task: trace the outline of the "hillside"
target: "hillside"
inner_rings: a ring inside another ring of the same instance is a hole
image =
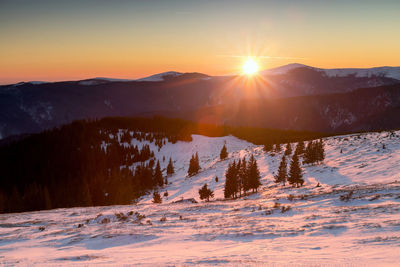
[[[112,265],[116,264],[167,265],[194,265],[198,266],[231,265],[375,265],[396,266],[398,259],[400,234],[400,188],[399,173],[400,131],[394,132],[368,133],[324,138],[326,158],[323,164],[312,166],[303,166],[305,185],[301,188],[284,187],[273,182],[273,175],[279,163],[280,155],[267,153],[260,147],[231,136],[219,137],[192,136],[192,142],[167,143],[158,150],[153,143],[132,139],[124,144],[149,144],[159,159],[165,156],[167,160],[161,161],[162,169],[166,166],[169,157],[173,158],[176,174],[168,178],[169,182],[160,192],[168,191],[169,197],[163,197],[163,204],[152,204],[150,195],[142,197],[138,203],[132,205],[100,207],[74,208],[0,215],[2,238],[0,242],[1,264],[75,265],[88,264]],[[251,154],[255,155],[261,174],[262,186],[258,193],[234,200],[223,200],[224,171],[230,161]],[[201,172],[193,177],[186,176],[189,157],[195,152],[199,153]],[[215,198],[210,202],[199,202],[197,190],[206,182],[215,191]],[[225,141],[229,152],[228,160],[219,161],[219,152]],[[195,198],[199,203],[172,203],[183,198]],[[117,134],[109,137],[110,142],[119,138]],[[217,174],[219,178],[218,184],[214,179]]]
[[[398,69],[388,69],[385,75],[374,69],[356,74],[343,70],[340,75],[329,75],[317,68],[296,64],[261,73],[251,79],[240,75],[226,76],[210,76],[199,73],[186,73],[170,72],[162,73],[138,80],[122,80],[106,78],[98,78],[75,81],[54,82],[50,83],[40,82],[31,82],[0,86],[0,139],[13,135],[27,133],[35,133],[79,119],[93,119],[111,116],[151,116],[158,114],[175,118],[178,117],[201,122],[205,121],[214,123],[264,127],[285,129],[310,130],[308,121],[324,121],[328,123],[315,123],[312,130],[331,132],[388,129],[393,126],[400,127],[399,122],[391,115],[394,109],[399,108],[398,103],[399,80],[395,79]],[[266,114],[262,108],[266,102],[280,110],[288,110],[284,116],[271,116],[280,119],[280,123],[268,118],[251,123],[240,117],[243,106],[248,104],[258,108],[253,115],[262,117]],[[371,125],[360,124],[359,120],[364,120],[364,109],[353,110],[347,106],[349,101],[360,106],[365,106],[363,100],[368,97],[368,101],[376,101],[388,91],[395,91],[382,103],[378,102],[377,110],[370,111],[367,119]],[[379,123],[382,118],[382,113],[387,113],[387,121],[383,128]],[[292,101],[296,98],[297,105],[292,108],[284,104]],[[209,109],[216,111],[210,116],[201,112]],[[351,93],[361,91],[355,94],[360,95],[360,101]],[[333,112],[329,113],[322,113],[329,108]],[[350,121],[349,117],[353,116],[358,120]],[[337,97],[333,95],[342,93],[343,97]],[[326,104],[326,97],[333,99]],[[365,93],[365,89],[372,89]]]

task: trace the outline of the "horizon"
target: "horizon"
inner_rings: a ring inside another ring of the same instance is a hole
[[[33,80],[19,81],[11,83],[1,83],[0,81],[0,86],[6,85],[10,85],[22,83],[54,83],[61,82],[78,81],[96,79],[114,79],[117,81],[136,81],[153,76],[166,73],[173,72],[183,74],[196,73],[203,74],[207,75],[211,77],[226,76],[230,76],[245,75],[238,72],[234,73],[230,73],[218,75],[212,75],[205,73],[194,71],[183,71],[167,70],[162,72],[156,73],[150,73],[142,77],[133,77],[135,78],[125,77],[106,76],[100,77],[83,77],[79,79],[75,79],[67,80],[63,79],[59,80]],[[395,68],[400,67],[395,65],[391,66],[386,65],[384,66],[360,67],[352,67],[348,68],[346,67],[342,68],[340,67],[324,68],[316,66],[312,66],[296,62],[292,62],[294,63],[290,63],[266,69],[262,69],[258,72],[261,72],[275,69],[276,68],[283,67],[296,64],[303,65],[306,67],[309,67],[319,69],[329,70],[342,69],[342,70],[349,69],[362,69],[385,68]]]
[[[288,1],[180,1],[96,1],[90,0],[69,2],[42,0],[33,2],[25,1],[20,2],[7,0],[0,3],[0,33],[4,38],[0,46],[2,53],[0,65],[0,84],[9,84],[25,81],[56,81],[79,80],[95,77],[114,77],[122,79],[135,79],[172,70],[179,72],[199,72],[214,76],[225,75],[238,72],[243,62],[242,57],[251,56],[259,59],[260,69],[269,69],[296,61],[306,65],[324,68],[363,68],[400,65],[400,54],[396,52],[400,44],[400,37],[392,34],[400,25],[396,10],[400,10],[400,1],[322,1],[317,3],[308,0],[292,3]]]

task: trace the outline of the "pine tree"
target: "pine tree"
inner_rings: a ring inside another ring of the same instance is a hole
[[[263,148],[263,149],[265,152],[269,152],[273,150],[273,145],[270,143],[266,143]]]
[[[305,150],[304,143],[303,141],[299,141],[297,144],[295,151],[296,154],[299,155],[299,156],[304,154],[304,148]]]
[[[303,159],[304,164],[311,164],[315,162],[315,146],[313,141],[309,141],[305,150],[304,157],[304,161]]]
[[[275,177],[275,182],[278,183],[283,183],[284,186],[286,182],[288,177],[287,172],[287,166],[286,157],[284,156],[283,155],[279,166],[277,175]],[[296,153],[295,155],[297,155]]]
[[[288,181],[291,185],[299,187],[303,185],[304,183],[304,181],[302,177],[303,176],[298,157],[298,155],[294,154],[291,161],[291,165],[290,165]]]
[[[170,156],[169,162],[167,168],[167,175],[171,175],[175,172],[174,169],[173,163],[171,158]]]
[[[248,183],[246,184],[248,187],[248,189],[252,189],[252,190],[257,192],[258,188],[261,184],[260,179],[260,174],[257,163],[253,155],[252,155],[248,164]],[[247,190],[246,187],[245,190]]]
[[[221,150],[220,155],[220,159],[222,160],[226,159],[228,155],[226,146],[225,143]]]
[[[236,198],[238,178],[237,175],[237,165],[235,160],[232,165],[231,162],[228,166],[228,168],[225,174],[226,178],[225,180],[224,195],[225,198],[232,198],[230,197]]]
[[[281,153],[282,147],[281,149],[281,144],[280,143],[276,143],[275,146],[275,152],[279,153],[280,151]]]
[[[207,203],[208,202],[210,197],[214,197],[214,195],[213,191],[209,189],[207,184],[204,184],[202,188],[200,189],[199,190],[199,195],[201,200],[206,199]]]
[[[198,152],[196,152],[195,157],[195,173],[198,173],[200,169],[199,159]]]
[[[318,143],[317,141],[317,145],[316,160],[319,162],[323,162],[325,158],[324,144],[322,139],[320,139]]]
[[[287,156],[292,154],[292,150],[291,145],[290,143],[287,143],[284,155]]]
[[[246,158],[244,158],[239,162],[238,173],[238,183],[237,192],[239,192],[239,197],[243,196],[242,195],[242,189],[244,194],[245,192],[245,191],[248,186],[248,174],[247,163]]]
[[[200,168],[198,160],[198,155],[196,151],[196,156],[192,155],[192,159],[191,157],[189,165],[188,174],[189,176],[193,176],[193,175],[197,174]]]
[[[154,191],[153,194],[153,198],[152,202],[155,203],[162,203],[162,199],[160,195],[157,191]]]
[[[163,178],[160,166],[159,160],[157,160],[157,162],[154,174],[154,183],[158,185],[159,186],[163,186]]]

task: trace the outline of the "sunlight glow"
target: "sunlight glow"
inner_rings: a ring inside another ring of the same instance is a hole
[[[253,75],[257,73],[259,69],[257,62],[253,59],[252,58],[248,58],[244,64],[242,68],[243,68],[243,73],[247,75]]]

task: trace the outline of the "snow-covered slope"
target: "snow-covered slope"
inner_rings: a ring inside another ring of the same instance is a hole
[[[183,75],[183,73],[181,73],[173,71],[168,71],[170,72],[165,72],[157,74],[147,77],[136,80],[139,81],[148,81],[153,82],[164,81],[164,77],[166,76],[171,77],[177,77]]]
[[[400,131],[331,137],[324,139],[326,154],[325,163],[315,166],[303,166],[305,186],[299,189],[274,185],[273,174],[277,169],[281,156],[265,153],[262,148],[231,136],[214,138],[193,135],[193,142],[168,143],[159,150],[151,144],[164,169],[170,156],[174,159],[176,173],[168,178],[169,184],[160,190],[161,194],[168,190],[169,196],[163,198],[163,204],[152,204],[150,195],[143,197],[137,204],[121,206],[77,208],[0,215],[0,265],[85,265],[89,264],[116,265],[128,264],[143,265],[213,266],[218,265],[235,266],[239,265],[254,266],[276,265],[281,266],[396,266],[400,259]],[[229,162],[252,153],[256,157],[262,177],[262,185],[258,193],[235,200],[222,200],[225,170]],[[171,203],[182,198],[194,198],[199,201],[198,190],[206,182],[214,191],[215,197],[210,203]],[[194,152],[199,152],[201,172],[193,177],[186,176],[189,159]],[[227,160],[219,161],[219,152],[225,142],[228,149],[229,155]],[[132,144],[139,144],[138,140],[131,140]]]
[[[271,69],[262,71],[262,75],[272,75],[285,74],[291,70],[303,67],[315,70],[321,72],[325,73],[328,77],[343,77],[353,75],[356,77],[366,77],[379,76],[396,79],[400,80],[400,67],[391,67],[387,66],[383,67],[365,68],[336,68],[330,69],[318,68],[305,65],[297,63],[290,64]]]

